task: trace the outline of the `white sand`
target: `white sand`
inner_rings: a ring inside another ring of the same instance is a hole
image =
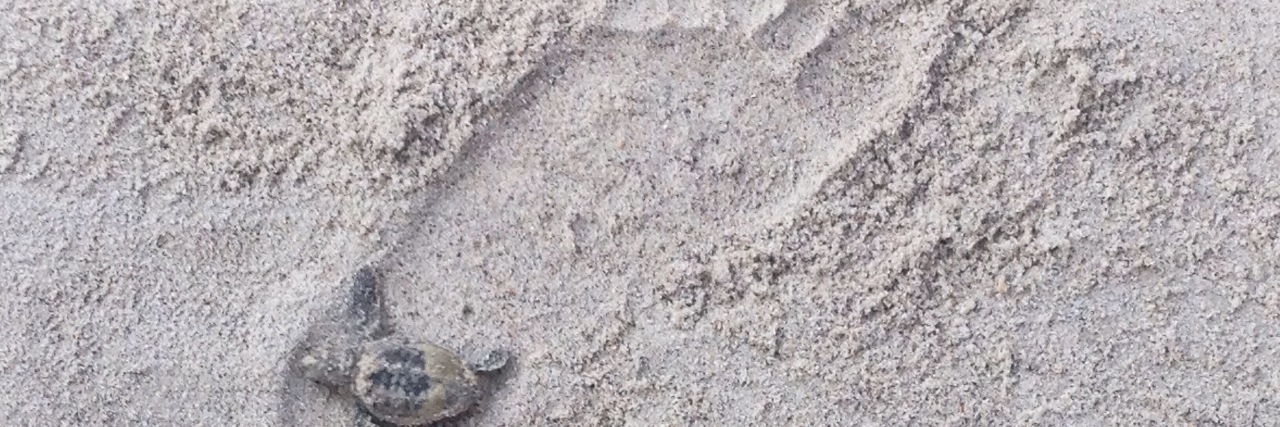
[[[808,0],[554,2],[285,2],[206,4],[60,1],[0,4],[0,332],[0,417],[9,425],[350,426],[352,405],[285,374],[284,357],[313,319],[340,299],[342,278],[375,252],[387,251],[391,308],[402,330],[462,351],[495,344],[513,349],[517,358],[486,402],[458,425],[1278,425],[1280,417],[1280,5],[1265,1],[1034,2],[1015,0],[909,2]]]

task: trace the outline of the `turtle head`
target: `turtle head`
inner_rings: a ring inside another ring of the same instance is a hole
[[[511,357],[510,352],[504,349],[499,349],[495,348],[490,350],[481,357],[472,359],[468,364],[470,369],[479,374],[486,374],[495,373],[506,367]]]

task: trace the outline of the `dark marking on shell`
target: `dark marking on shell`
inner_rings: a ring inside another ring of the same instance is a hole
[[[433,382],[429,375],[423,369],[425,359],[421,351],[412,348],[399,347],[388,349],[383,352],[381,357],[386,361],[385,365],[370,376],[373,384],[392,393],[415,397],[425,394],[430,388]]]
[[[425,362],[425,358],[420,349],[409,347],[394,347],[386,349],[382,352],[380,357],[389,365],[401,365],[409,367],[414,367],[420,370]]]

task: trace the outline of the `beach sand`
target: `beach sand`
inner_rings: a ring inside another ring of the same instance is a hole
[[[1280,11],[1268,1],[956,1],[712,0],[333,2],[55,2],[0,4],[0,380],[0,416],[10,425],[353,426],[353,403],[289,374],[286,358],[310,325],[342,300],[344,278],[371,259],[386,267],[389,309],[401,331],[464,353],[497,345],[512,350],[514,362],[488,386],[489,397],[458,425],[1280,425]]]

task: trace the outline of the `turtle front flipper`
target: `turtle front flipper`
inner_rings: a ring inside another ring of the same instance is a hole
[[[371,265],[360,268],[344,282],[350,287],[346,304],[311,326],[303,339],[294,350],[292,365],[304,377],[328,386],[343,389],[349,385],[360,347],[365,342],[389,335],[391,331],[383,305],[381,272]]]
[[[384,304],[383,273],[376,266],[366,265],[358,270],[350,279],[351,286],[350,290],[348,311],[354,326],[359,334],[371,339],[376,339],[388,336],[393,332],[387,317]]]

